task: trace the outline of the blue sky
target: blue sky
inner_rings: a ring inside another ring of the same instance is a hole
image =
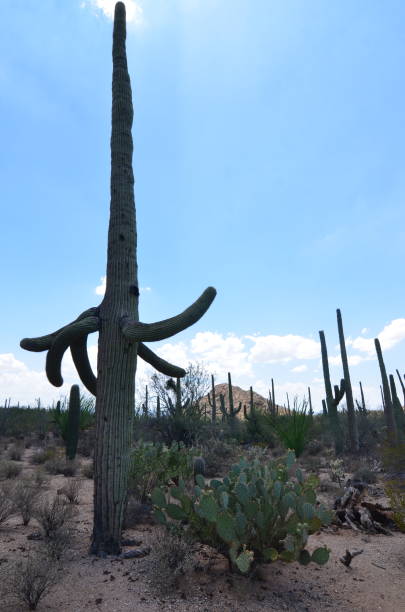
[[[127,0],[128,26],[127,50],[134,97],[134,163],[142,321],[163,319],[184,309],[210,284],[217,288],[218,296],[204,319],[181,335],[156,346],[160,354],[183,366],[190,360],[203,361],[221,383],[230,369],[235,384],[266,394],[272,376],[275,380],[277,399],[285,402],[285,392],[302,396],[309,384],[318,410],[323,393],[318,331],[325,330],[334,384],[342,377],[337,348],[336,307],[342,310],[354,388],[362,380],[370,406],[379,407],[379,372],[371,339],[380,336],[388,371],[405,371],[405,327],[403,269],[405,245],[405,114],[403,68],[405,64],[404,5],[401,1],[233,0]],[[58,390],[47,383],[44,372],[45,355],[21,351],[19,339],[53,331],[102,299],[96,292],[105,273],[109,198],[109,137],[110,133],[112,6],[111,0],[2,0],[0,10],[1,213],[0,396],[31,403],[39,396],[47,403],[78,381],[69,357],[64,361],[65,386]],[[96,335],[90,340],[92,359],[96,357]],[[147,373],[141,366],[138,387],[143,386]]]

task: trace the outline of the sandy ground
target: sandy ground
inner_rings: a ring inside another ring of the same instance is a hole
[[[271,610],[303,611],[400,612],[405,611],[405,535],[395,531],[394,536],[368,535],[342,529],[338,531],[328,530],[310,537],[309,550],[325,543],[331,550],[331,558],[325,566],[320,567],[313,564],[305,568],[297,564],[272,563],[260,569],[260,579],[250,580],[231,575],[226,571],[223,559],[213,557],[210,570],[196,573],[187,579],[176,592],[164,597],[157,594],[149,579],[151,556],[126,560],[114,558],[100,559],[87,555],[91,529],[93,481],[83,478],[80,500],[74,520],[74,534],[71,546],[64,559],[59,581],[41,601],[38,606],[39,612],[81,612],[98,611],[103,612],[140,611],[151,612],[175,610],[180,612],[237,611]],[[27,536],[38,529],[34,519],[25,528],[18,517],[12,517],[0,527],[0,572],[6,577],[16,559],[25,557],[30,546],[34,548],[38,544],[27,540]],[[2,583],[1,612],[21,612],[26,608],[12,598],[5,579]],[[149,525],[139,525],[137,529],[127,531],[124,536],[141,540],[141,547],[147,546],[156,527]],[[363,549],[363,553],[354,559],[351,568],[346,568],[338,559],[347,550]],[[51,495],[67,482],[62,475],[50,478],[48,491]],[[24,472],[34,469],[24,461]]]

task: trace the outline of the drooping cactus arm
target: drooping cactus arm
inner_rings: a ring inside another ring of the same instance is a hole
[[[90,316],[97,316],[99,311],[99,307],[93,307],[88,309],[79,315],[74,321],[51,333],[40,337],[30,338],[25,338],[21,340],[20,345],[23,349],[33,352],[41,352],[50,349],[56,337],[67,328],[73,324],[81,320]]]
[[[178,378],[184,377],[186,374],[185,370],[168,362],[161,358],[142,343],[139,343],[137,352],[138,356],[151,365],[157,370],[162,373],[168,376]]]
[[[157,341],[166,339],[182,331],[197,322],[206,312],[214,299],[216,295],[216,290],[212,287],[208,287],[196,301],[189,307],[177,316],[157,322],[149,324],[134,321],[127,317],[123,317],[121,324],[123,333],[131,342],[150,341]]]
[[[97,379],[92,370],[88,356],[87,347],[87,335],[85,335],[70,343],[70,347],[72,358],[80,378],[80,379],[90,393],[96,396],[97,383]]]
[[[49,382],[57,387],[63,386],[63,379],[61,373],[61,364],[63,356],[70,344],[80,338],[98,330],[99,328],[99,318],[94,316],[90,316],[72,323],[64,328],[55,338],[52,345],[47,354],[46,363],[46,372]]]

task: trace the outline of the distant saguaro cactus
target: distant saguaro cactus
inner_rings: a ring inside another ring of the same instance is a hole
[[[351,452],[356,453],[359,449],[359,440],[353,396],[346,347],[341,313],[340,309],[337,309],[337,319],[339,339],[342,363],[345,382],[346,408],[347,407],[349,443]]]
[[[21,347],[33,351],[47,351],[46,370],[49,381],[57,387],[62,386],[61,363],[64,354],[69,346],[80,378],[89,391],[96,396],[96,435],[94,473],[94,519],[91,552],[98,554],[116,554],[120,552],[123,515],[127,489],[134,408],[135,375],[138,356],[164,374],[178,378],[186,375],[184,370],[161,359],[142,343],[167,339],[195,323],[206,312],[216,295],[215,289],[209,286],[193,304],[178,316],[150,324],[140,322],[138,313],[139,291],[136,251],[137,241],[132,159],[133,145],[131,131],[133,118],[132,95],[126,55],[126,15],[124,2],[118,2],[115,7],[113,39],[113,54],[111,157],[111,197],[107,257],[106,292],[100,306],[91,308],[79,315],[74,321],[47,335],[37,338],[26,338],[21,341]],[[92,373],[86,346],[88,334],[99,331],[97,377]]]
[[[68,411],[66,435],[66,458],[70,460],[74,460],[76,455],[79,435],[80,423],[80,391],[78,385],[72,385],[70,392]]]
[[[211,393],[212,394],[208,393],[208,401],[211,408],[211,420],[214,424],[216,422],[217,408],[215,392],[214,376],[212,374],[211,377]]]
[[[391,397],[389,384],[379,339],[377,337],[374,341],[382,380],[382,389],[383,405],[389,440],[394,444],[396,444],[398,439],[397,433],[397,429],[394,415],[394,411]]]
[[[232,383],[231,379],[231,375],[228,371],[228,409],[226,406],[224,395],[220,393],[220,409],[224,417],[230,424],[234,424],[237,414],[242,410],[242,402],[239,402],[238,408],[235,408],[233,397]]]
[[[327,412],[333,434],[336,454],[340,454],[343,450],[343,433],[339,419],[337,408],[345,393],[345,380],[341,378],[340,387],[335,384],[333,393],[331,384],[327,350],[325,336],[323,331],[319,331],[321,346],[321,351],[323,371],[325,388]]]

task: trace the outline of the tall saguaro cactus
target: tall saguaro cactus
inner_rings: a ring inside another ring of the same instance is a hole
[[[394,444],[396,444],[398,440],[396,424],[388,379],[382,353],[380,342],[376,337],[374,341],[380,370],[382,385],[382,390],[383,406],[389,441]]]
[[[337,309],[337,319],[339,339],[345,384],[346,404],[347,408],[349,443],[351,452],[356,453],[359,449],[359,440],[355,409],[351,382],[346,347],[341,313],[340,309]]]
[[[345,380],[341,378],[340,387],[335,384],[333,393],[331,384],[327,350],[325,336],[323,331],[319,331],[323,371],[326,397],[327,416],[328,415],[334,439],[336,454],[340,454],[343,450],[343,433],[340,422],[337,408],[345,393]]]
[[[139,295],[136,252],[137,240],[132,162],[133,144],[131,132],[133,118],[132,95],[126,55],[126,18],[125,5],[120,1],[115,5],[113,40],[112,114],[111,151],[111,196],[107,259],[107,279],[105,295],[99,307],[91,308],[80,315],[71,323],[50,334],[37,338],[27,338],[21,341],[22,348],[34,351],[47,351],[46,370],[49,381],[56,386],[62,386],[61,361],[69,345],[79,375],[83,383],[96,397],[96,436],[94,486],[94,519],[91,552],[99,554],[120,552],[122,523],[129,467],[131,434],[134,410],[135,375],[138,356],[166,375],[177,378],[186,375],[184,370],[161,359],[142,342],[162,340],[172,336],[193,324],[205,313],[216,295],[215,289],[210,287],[188,308],[177,316],[150,324],[140,322],[138,312]],[[86,345],[88,333],[99,331],[97,377],[93,374],[88,358]]]

